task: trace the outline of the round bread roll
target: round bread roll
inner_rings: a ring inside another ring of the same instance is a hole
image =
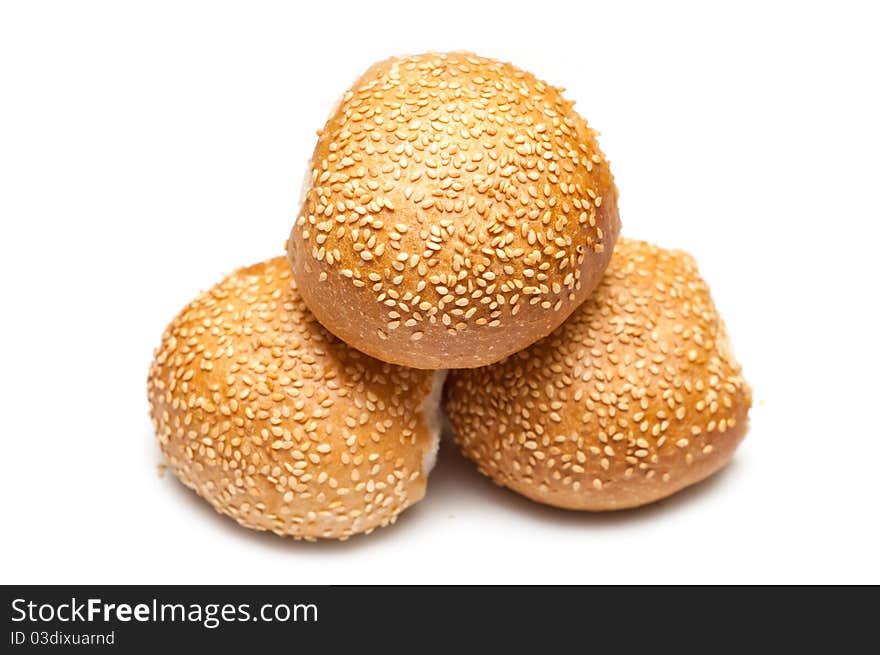
[[[619,229],[617,193],[609,167],[592,131],[558,89],[511,65],[465,53],[429,54],[386,60],[374,65],[346,92],[319,135],[300,213],[288,240],[288,255],[305,302],[325,327],[352,346],[385,361],[425,369],[473,367],[492,363],[550,333],[593,291],[608,263]]]
[[[217,510],[247,527],[305,539],[344,538],[392,523],[402,510],[421,499],[436,455],[440,429],[439,405],[442,374],[399,367],[373,359],[339,341],[316,321],[303,302],[285,259],[280,257],[236,271],[212,289],[199,295],[168,325],[148,373],[148,395],[159,444],[170,469]]]
[[[629,508],[656,501],[709,476],[724,466],[745,434],[752,393],[731,353],[725,327],[691,256],[679,251],[667,251],[643,242],[620,239],[609,267],[596,293],[550,336],[497,364],[479,369],[451,372],[445,393],[445,406],[456,439],[465,454],[491,479],[536,501],[563,508],[583,510],[611,510]]]

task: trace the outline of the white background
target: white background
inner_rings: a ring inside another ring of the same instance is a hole
[[[878,355],[878,239],[880,235],[880,50],[871,3],[692,3],[587,3],[379,2],[199,3],[4,2],[0,8],[0,260],[2,268],[1,498],[0,582],[9,583],[706,582],[879,582],[880,366]],[[618,182],[624,233],[693,252],[711,286],[755,393],[751,432],[729,469],[706,483],[646,509],[608,515],[570,513],[533,504],[484,480],[445,442],[425,500],[402,515],[397,525],[345,543],[306,544],[246,531],[213,511],[169,475],[161,479],[144,390],[148,363],[166,322],[198,292],[238,266],[280,254],[295,213],[305,163],[329,108],[355,76],[380,57],[432,49],[468,49],[514,62],[561,86],[598,131]]]

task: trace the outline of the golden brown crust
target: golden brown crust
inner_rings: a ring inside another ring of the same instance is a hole
[[[356,81],[329,118],[313,153],[311,183],[288,243],[288,255],[306,303],[325,326],[348,343],[382,360],[419,368],[452,368],[480,366],[500,359],[550,333],[592,292],[609,260],[618,232],[617,193],[610,170],[592,131],[558,90],[514,66],[466,53],[433,53],[378,62]]]
[[[620,238],[605,276],[592,297],[550,336],[493,366],[451,373],[444,392],[446,409],[458,444],[486,476],[534,500],[560,507],[585,510],[609,510],[633,507],[663,498],[714,473],[726,464],[746,432],[752,393],[731,353],[724,325],[691,256],[679,251],[669,251],[641,242]]]
[[[284,257],[279,257],[235,272],[207,292],[202,293],[175,318],[165,332],[149,371],[148,395],[158,440],[168,465],[183,482],[221,511],[245,526],[300,538],[343,538],[393,522],[400,512],[423,497],[427,478],[422,464],[433,448],[434,429],[423,406],[431,390],[433,374],[379,362],[345,345],[323,328],[305,307]]]

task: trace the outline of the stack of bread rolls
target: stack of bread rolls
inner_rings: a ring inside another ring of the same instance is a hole
[[[344,538],[393,523],[402,511],[423,497],[440,441],[443,411],[463,453],[490,479],[533,500],[563,508],[598,511],[629,508],[657,501],[723,468],[746,433],[752,394],[731,351],[724,325],[690,255],[621,237],[614,178],[592,130],[557,88],[512,65],[466,53],[431,53],[382,61],[369,68],[340,99],[317,138],[299,213],[287,240],[287,254],[236,271],[193,300],[167,327],[149,370],[148,395],[157,438],[168,468],[216,509],[250,528],[303,539]]]

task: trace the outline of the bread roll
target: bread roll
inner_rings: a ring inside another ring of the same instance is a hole
[[[322,324],[347,343],[384,361],[425,369],[473,367],[492,363],[550,333],[593,291],[607,265],[618,233],[617,193],[609,167],[592,131],[558,89],[511,65],[465,53],[429,54],[390,59],[374,65],[346,92],[319,135],[303,204],[288,241],[288,255],[304,300]]]
[[[235,272],[187,306],[168,326],[148,373],[148,395],[159,444],[170,469],[217,510],[247,527],[305,539],[346,537],[392,523],[400,512],[423,497],[429,470],[433,465],[439,438],[439,398],[443,374],[402,368],[373,359],[339,341],[319,324],[305,306],[283,256]]]
[[[731,351],[724,325],[692,258],[683,252],[665,250],[643,242],[620,239],[609,267],[596,293],[550,336],[492,366],[451,373],[445,392],[445,407],[456,438],[464,453],[492,480],[541,503],[578,510],[613,510],[634,507],[655,501],[709,476],[727,464],[745,434],[752,394]]]

